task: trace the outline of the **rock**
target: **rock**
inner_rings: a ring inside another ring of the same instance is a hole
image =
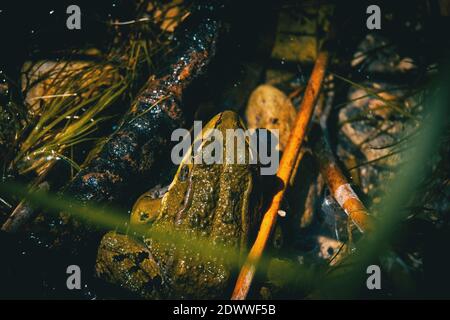
[[[349,163],[353,154],[357,156],[357,164],[369,163],[351,171],[351,176],[356,176],[362,190],[372,198],[380,191],[389,179],[394,177],[394,169],[401,159],[401,153],[396,154],[396,145],[402,138],[411,133],[415,126],[403,113],[396,110],[392,106],[400,108],[408,113],[414,113],[414,108],[420,105],[420,96],[412,94],[408,89],[399,89],[399,85],[395,81],[387,82],[385,80],[377,81],[376,78],[394,78],[403,74],[411,74],[416,68],[413,61],[409,58],[400,55],[397,47],[390,45],[388,39],[376,34],[370,33],[361,41],[350,65],[367,80],[359,82],[359,86],[349,88],[348,102],[339,112],[339,123],[341,127],[338,137],[339,142],[338,153],[344,163]]]
[[[439,0],[440,13],[442,16],[446,16],[446,17],[450,16],[450,1],[448,0]]]
[[[329,27],[329,20],[332,10],[332,6],[324,4],[318,6],[289,6],[280,10],[278,30],[276,37],[275,44],[272,53],[272,58],[284,61],[306,63],[314,63],[321,40],[318,35],[324,34]]]
[[[353,67],[357,67],[359,72],[370,73],[376,72],[381,73],[387,73],[391,74],[396,73],[404,73],[412,71],[416,68],[413,58],[400,56],[397,52],[397,48],[393,45],[389,45],[389,40],[377,34],[371,33],[367,35],[359,45],[357,51],[354,55],[350,65]]]
[[[273,58],[281,60],[307,62],[311,63],[315,61],[318,46],[316,38],[311,36],[300,36],[292,35],[278,34],[276,39],[276,43],[273,50],[272,55]]]
[[[292,126],[296,116],[296,110],[289,98],[280,90],[270,85],[261,85],[255,89],[250,96],[246,110],[246,116],[248,127],[251,129],[262,128],[278,130],[279,146],[280,151],[284,150],[290,135]]]
[[[342,126],[342,131],[347,138],[356,146],[358,146],[368,161],[371,161],[384,156],[391,152],[391,148],[386,148],[396,142],[406,130],[406,125],[404,121],[391,117],[395,112],[381,100],[374,97],[369,96],[365,90],[352,88],[348,95],[348,100],[352,102],[339,111],[339,121]],[[405,93],[399,90],[394,91],[390,90],[389,93],[385,91],[377,94],[385,100],[400,100]],[[372,83],[366,85],[372,87],[371,90],[382,87],[388,89],[389,84],[380,84]],[[405,106],[410,106],[414,103],[413,99],[407,98],[404,103]]]
[[[356,148],[361,155],[356,163],[374,162],[370,164],[358,167],[357,172],[360,181],[362,190],[367,194],[373,190],[381,187],[380,182],[393,177],[393,169],[398,164],[401,159],[401,154],[395,154],[396,143],[413,130],[413,124],[402,119],[381,100],[376,98],[367,96],[366,90],[352,88],[349,92],[348,98],[351,102],[339,111],[339,122],[342,126],[339,136],[340,144],[338,150],[339,156],[345,161],[353,154]],[[391,96],[395,97],[396,101],[401,101],[405,92],[398,90],[394,91],[390,90],[388,94],[383,92],[378,94],[387,100],[391,100]],[[414,96],[404,100],[403,106],[414,105]],[[367,83],[366,86],[372,86],[372,90],[380,85],[373,83]],[[392,88],[392,85],[386,84],[380,84],[384,88]]]

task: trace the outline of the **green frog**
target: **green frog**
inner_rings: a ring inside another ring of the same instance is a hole
[[[203,161],[193,161],[192,157],[186,156],[182,161],[168,190],[161,199],[152,192],[142,195],[134,205],[131,215],[131,224],[150,231],[144,235],[134,236],[110,232],[104,236],[99,247],[96,266],[96,275],[107,281],[121,286],[144,298],[206,299],[217,298],[226,298],[232,288],[238,268],[247,246],[256,234],[260,219],[259,215],[261,203],[256,181],[259,177],[257,165],[248,163],[240,164],[226,162],[207,164]],[[215,116],[202,130],[202,134],[195,138],[190,151],[197,145],[202,144],[203,148],[196,156],[202,154],[212,139],[205,141],[205,137],[212,128],[219,130],[223,136],[222,153],[225,154],[228,142],[225,138],[227,129],[246,129],[236,112],[226,111]],[[201,254],[191,247],[199,243],[217,245],[224,249],[224,254]],[[155,236],[151,231],[162,231],[171,239],[169,243]],[[249,159],[249,143],[246,139],[245,158]],[[234,255],[225,254],[230,250]],[[170,238],[176,234],[179,238]]]

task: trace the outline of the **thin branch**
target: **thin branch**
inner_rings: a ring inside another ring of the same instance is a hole
[[[349,217],[355,224],[361,232],[371,231],[373,229],[374,219],[369,213],[362,202],[353,190],[347,179],[339,167],[332,152],[327,139],[324,134],[322,134],[320,140],[316,143],[314,152],[318,160],[321,174],[323,175],[330,190],[332,195]]]
[[[273,198],[270,206],[265,213],[255,242],[242,268],[235,286],[231,299],[236,300],[242,300],[246,298],[256,271],[256,267],[263,253],[272,230],[275,224],[279,209],[301,149],[321,88],[329,58],[328,50],[321,50],[316,61],[300,107],[293,130],[280,162],[277,176],[283,183],[281,190],[277,191]]]

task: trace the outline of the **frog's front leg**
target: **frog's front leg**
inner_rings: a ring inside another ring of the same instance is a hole
[[[98,250],[96,265],[96,272],[97,276],[106,280],[111,283],[120,283],[123,287],[140,296],[154,299],[163,298],[164,277],[159,267],[148,248],[144,245],[130,237],[113,232],[109,232],[103,238]]]

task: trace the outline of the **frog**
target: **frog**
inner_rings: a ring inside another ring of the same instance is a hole
[[[226,161],[208,164],[203,161],[196,161],[192,156],[194,146],[201,144],[205,147],[211,140],[205,139],[210,129],[219,130],[225,138],[228,129],[246,129],[237,112],[225,111],[218,114],[210,120],[194,140],[189,151],[180,164],[174,178],[161,200],[152,193],[147,193],[141,196],[134,205],[131,215],[131,225],[146,229],[143,235],[123,234],[111,231],[104,235],[99,246],[96,262],[96,275],[103,280],[120,286],[140,297],[150,299],[203,299],[226,298],[231,292],[240,264],[244,260],[248,247],[254,239],[261,219],[260,215],[262,202],[258,181],[260,177],[257,164],[248,161],[235,163]],[[224,254],[201,255],[198,250],[193,249],[193,239],[199,239],[203,242],[223,249]],[[180,236],[177,241],[162,240],[154,235],[157,230],[163,230],[163,234]],[[245,158],[249,159],[251,150],[247,136],[245,143]],[[222,152],[227,150],[228,139],[223,139]],[[201,155],[207,148],[202,148],[195,157]],[[230,255],[225,252],[235,253]]]

